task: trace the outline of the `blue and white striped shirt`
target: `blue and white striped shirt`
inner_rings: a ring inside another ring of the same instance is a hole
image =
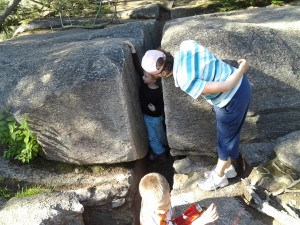
[[[195,99],[197,99],[201,94],[207,81],[212,81],[221,82],[225,80],[237,69],[227,64],[214,55],[207,49],[202,46],[195,41],[191,40],[181,42],[180,49],[175,55],[174,58],[173,75],[176,87],[180,87],[182,90]],[[221,107],[225,106],[231,99],[238,89],[241,83],[242,78],[237,85],[232,89],[228,92],[224,92],[206,95],[202,95],[209,103],[216,106]]]

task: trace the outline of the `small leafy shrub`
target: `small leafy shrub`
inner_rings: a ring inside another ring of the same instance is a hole
[[[37,156],[40,148],[40,146],[37,141],[35,136],[30,130],[27,122],[28,118],[26,115],[25,119],[20,124],[16,121],[14,117],[10,116],[8,112],[4,111],[0,114],[0,141],[4,148],[4,157],[10,159],[16,159],[21,161],[24,163],[28,163]]]

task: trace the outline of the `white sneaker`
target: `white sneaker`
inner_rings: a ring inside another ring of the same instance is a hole
[[[228,180],[225,175],[222,177],[219,176],[215,171],[211,171],[210,175],[205,179],[204,180],[197,183],[200,189],[207,191],[216,190],[218,188],[224,187],[228,185]]]
[[[231,166],[224,170],[224,175],[225,173],[226,178],[233,178],[237,176],[237,173],[233,165],[231,165]],[[205,170],[204,175],[206,178],[210,175],[212,171],[206,171]]]

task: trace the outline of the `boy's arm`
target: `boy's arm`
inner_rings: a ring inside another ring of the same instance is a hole
[[[193,221],[191,225],[203,225],[214,222],[215,221],[219,218],[218,212],[217,211],[216,206],[213,202],[207,209],[200,217]]]
[[[212,94],[222,92],[227,92],[229,91],[236,86],[242,77],[245,72],[249,69],[249,65],[246,61],[245,59],[240,59],[237,61],[239,64],[239,68],[233,73],[223,82],[207,82],[202,92],[202,94]]]

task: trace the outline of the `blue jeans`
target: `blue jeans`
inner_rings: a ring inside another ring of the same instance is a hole
[[[156,155],[160,155],[164,153],[165,153],[165,149],[164,144],[165,146],[167,145],[167,141],[166,134],[163,124],[163,118],[162,116],[158,117],[154,117],[148,116],[144,114],[144,120],[147,130],[149,142],[150,146],[152,150]]]
[[[249,82],[245,75],[239,88],[233,97],[227,105],[221,108],[215,106],[214,109],[216,114],[217,126],[217,137],[218,143],[217,147],[219,160],[227,161],[229,157],[234,160],[238,158],[239,154],[240,132],[243,124],[245,120],[249,105],[250,100],[251,90]]]

